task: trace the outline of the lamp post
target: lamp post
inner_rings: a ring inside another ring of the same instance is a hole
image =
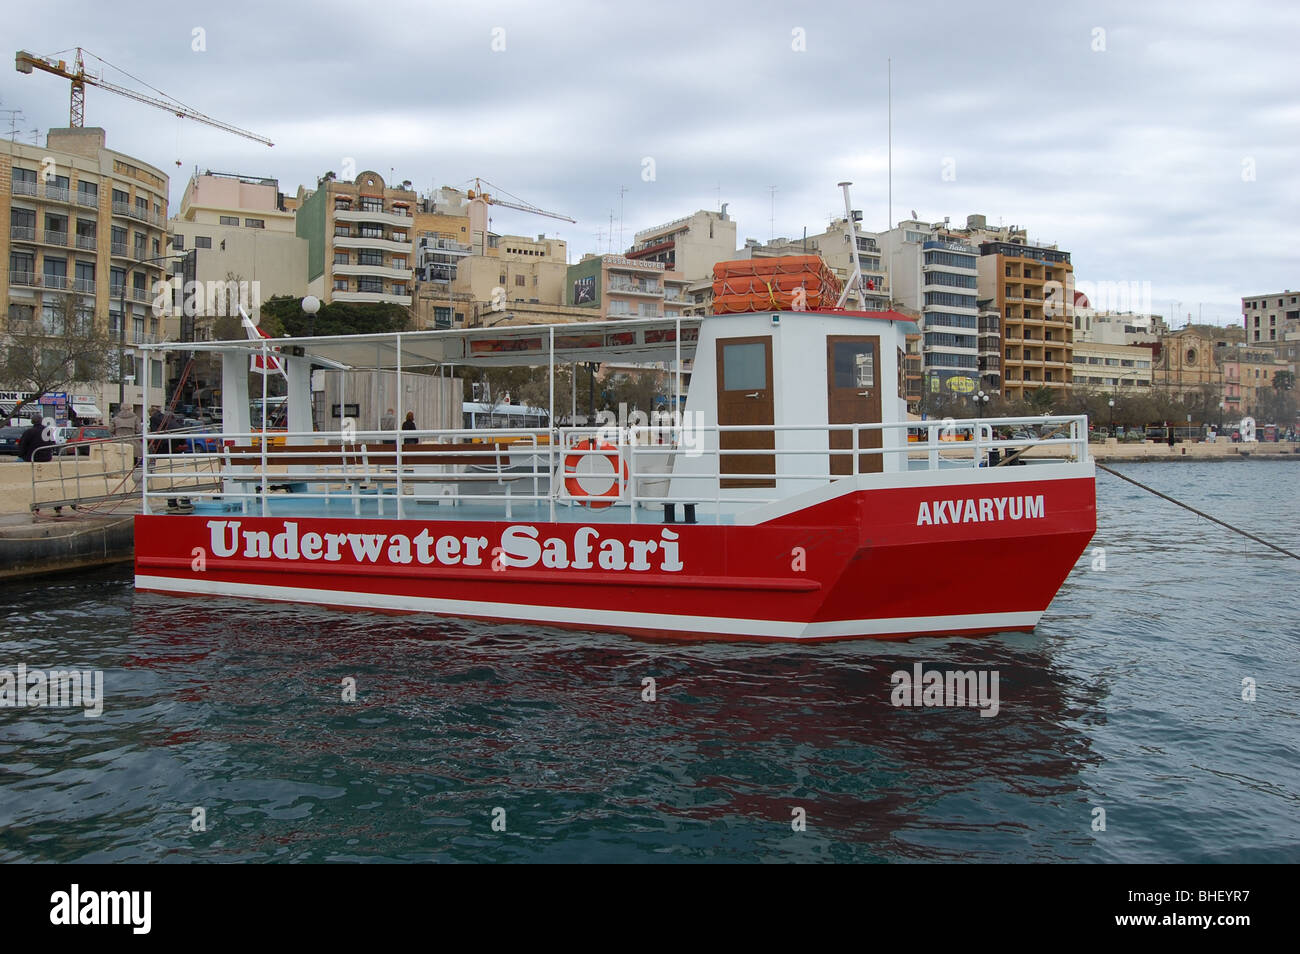
[[[312,295],[308,295],[303,298],[301,302],[302,311],[308,316],[308,337],[314,337],[314,325],[315,317],[321,306],[319,299]]]
[[[1114,438],[1114,413],[1115,401],[1113,397],[1110,397],[1107,402],[1109,410],[1109,436]]]
[[[1225,405],[1223,401],[1220,401],[1218,405],[1219,415],[1219,421],[1218,432],[1221,433],[1223,428],[1223,416]]]
[[[120,322],[118,341],[119,412],[125,407],[125,375],[123,369],[126,339],[125,330],[126,313],[125,308],[126,276],[134,266],[185,256],[187,252],[182,251],[160,256],[130,261],[124,274],[123,282],[119,290]],[[147,417],[148,403],[147,399],[143,401],[146,418]],[[147,396],[147,385],[142,384],[146,389]]]
[[[984,407],[990,399],[990,395],[981,389],[975,394],[975,399],[978,415],[982,420]]]

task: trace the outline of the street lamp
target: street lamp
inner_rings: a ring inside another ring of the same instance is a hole
[[[975,394],[975,399],[978,415],[982,420],[984,407],[990,399],[990,395],[981,389]]]
[[[1224,402],[1220,401],[1218,405],[1219,415],[1219,425],[1218,430],[1221,434],[1223,427],[1223,415],[1225,407]]]
[[[1115,401],[1112,396],[1107,402],[1109,410],[1109,433],[1111,437],[1114,437],[1114,422],[1113,424]]]
[[[301,302],[302,311],[308,316],[309,328],[309,337],[314,337],[314,325],[315,317],[321,306],[320,300],[316,296],[308,295],[303,298]]]

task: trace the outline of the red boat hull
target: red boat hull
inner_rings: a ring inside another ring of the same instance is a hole
[[[585,629],[739,639],[898,638],[931,634],[972,634],[1033,628],[1096,531],[1095,485],[1090,465],[1060,476],[1043,477],[1032,468],[942,475],[923,486],[852,486],[853,480],[838,481],[817,494],[782,501],[783,510],[752,524],[538,523],[358,518],[143,515],[136,517],[136,586],[143,590],[517,621]]]

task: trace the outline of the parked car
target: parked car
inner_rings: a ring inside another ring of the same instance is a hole
[[[94,442],[112,439],[112,432],[108,427],[101,425],[86,426],[59,428],[64,433],[61,440],[56,433],[56,438],[62,446],[59,452],[63,454],[79,454],[84,456],[89,454],[89,445]]]
[[[19,453],[18,445],[20,439],[26,428],[22,427],[7,426],[0,429],[0,454],[18,457]]]

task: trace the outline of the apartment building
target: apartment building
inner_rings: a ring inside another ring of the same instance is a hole
[[[1248,340],[1252,344],[1276,341],[1284,338],[1284,329],[1287,322],[1300,322],[1300,292],[1285,290],[1283,292],[1242,298],[1243,321]]]
[[[287,208],[276,179],[207,172],[191,176],[182,195],[179,212],[169,220],[172,248],[177,251],[195,250],[193,279],[199,288],[185,290],[183,264],[179,259],[172,263],[177,311],[183,311],[188,297],[195,318],[194,337],[202,341],[211,333],[211,320],[219,315],[236,313],[230,306],[232,292],[257,322],[262,301],[278,295],[301,297],[307,293],[308,241],[296,235],[295,214]]]
[[[892,300],[902,307],[917,312],[922,335],[921,350],[925,388],[930,393],[970,393],[978,388],[982,379],[979,345],[980,316],[977,265],[978,249],[935,226],[908,219],[878,237],[888,264]],[[985,326],[998,324],[992,317],[985,319]],[[997,312],[990,304],[985,312]]]
[[[326,177],[313,191],[300,187],[297,199],[296,234],[308,242],[307,291],[325,302],[393,303],[410,309],[413,303],[414,259],[415,253],[413,213],[419,198],[406,181],[393,188],[376,172],[364,171],[348,182]]]
[[[736,258],[736,223],[727,214],[727,207],[724,203],[718,212],[700,210],[693,214],[635,233],[633,246],[623,254],[628,260],[658,263],[667,271],[675,272],[689,282],[712,279],[712,268],[718,262]]]
[[[666,291],[670,284],[678,298],[673,305],[685,311],[684,290],[688,285],[680,274],[667,270],[662,262],[629,258],[621,255],[601,255],[589,254],[567,269],[568,305],[590,309],[593,318],[647,318],[664,316]]]
[[[1152,390],[1153,372],[1153,350],[1151,346],[1115,344],[1075,340],[1072,351],[1072,383],[1074,388],[1112,392],[1137,393],[1148,393]]]
[[[1254,416],[1261,412],[1263,397],[1273,390],[1274,375],[1280,371],[1293,371],[1292,366],[1285,360],[1277,357],[1273,349],[1250,346],[1241,346],[1228,349],[1221,355],[1223,402],[1227,417]]]
[[[165,172],[143,161],[107,148],[104,128],[49,129],[44,148],[11,141],[0,152],[0,212],[10,223],[0,234],[0,252],[8,259],[8,268],[0,271],[0,297],[5,302],[6,333],[52,330],[68,295],[76,296],[74,307],[116,337],[125,332],[125,382],[76,382],[76,391],[94,399],[94,415],[86,401],[84,416],[107,420],[118,407],[119,393],[139,413],[164,399],[165,371],[162,360],[135,353],[133,345],[158,341],[170,332],[171,302],[162,283],[169,272],[167,229],[169,179]]]

